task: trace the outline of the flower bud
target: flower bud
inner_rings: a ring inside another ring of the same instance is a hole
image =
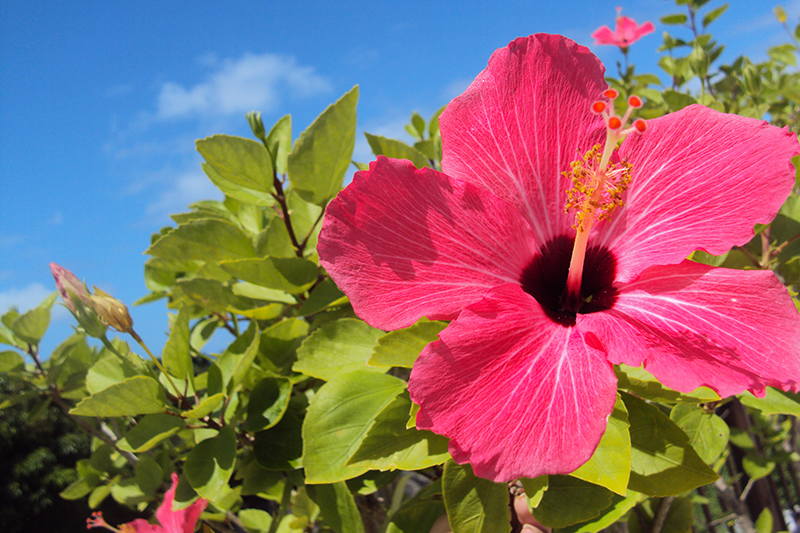
[[[90,294],[85,285],[70,271],[54,263],[50,263],[50,268],[53,276],[54,276],[58,291],[67,307],[75,314],[75,306],[73,302],[73,296],[88,304],[89,300]]]
[[[252,111],[247,113],[246,117],[253,133],[255,137],[265,142],[266,142],[266,132],[261,117],[261,112]]]
[[[132,329],[133,321],[125,304],[94,286],[95,295],[90,296],[91,304],[99,317],[106,325],[124,333],[131,333]]]
[[[52,262],[50,268],[56,282],[57,289],[65,304],[75,317],[82,329],[90,336],[101,339],[106,333],[108,327],[101,321],[90,300],[92,296],[84,284],[70,271]]]

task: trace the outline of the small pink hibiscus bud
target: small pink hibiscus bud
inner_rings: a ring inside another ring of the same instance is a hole
[[[79,280],[72,272],[54,263],[50,263],[50,268],[53,276],[54,276],[58,291],[67,307],[74,313],[75,309],[73,298],[76,297],[82,300],[89,305],[89,297],[91,296],[84,283]]]
[[[70,271],[52,262],[50,268],[56,282],[57,288],[65,304],[72,313],[85,332],[92,337],[101,338],[106,334],[107,327],[100,319],[91,302],[92,296],[84,284]]]
[[[615,45],[625,50],[632,44],[637,41],[642,37],[655,31],[654,25],[649,20],[640,26],[632,19],[621,15],[621,8],[617,7],[616,27],[614,32],[607,26],[602,26],[592,33],[591,37],[595,39],[595,45]]]
[[[123,333],[132,333],[132,329],[133,321],[125,304],[119,300],[99,289],[94,287],[95,294],[90,296],[90,302],[96,313],[105,324]]]

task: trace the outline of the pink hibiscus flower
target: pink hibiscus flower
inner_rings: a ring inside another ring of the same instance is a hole
[[[619,47],[625,49],[644,36],[654,32],[655,28],[652,22],[648,21],[639,26],[633,19],[621,15],[621,8],[617,7],[616,31],[612,31],[609,27],[604,25],[591,34],[591,37],[595,39],[595,45],[614,45]]]
[[[421,317],[452,320],[437,340],[426,347],[410,372],[410,396],[420,407],[416,426],[450,437],[450,453],[458,463],[470,462],[477,475],[497,481],[573,471],[590,458],[603,434],[617,394],[613,364],[642,365],[668,387],[687,392],[706,385],[725,397],[746,390],[763,395],[765,386],[796,390],[800,379],[800,318],[790,296],[772,272],[715,268],[685,260],[695,248],[717,255],[751,240],[754,224],[770,222],[793,187],[794,172],[789,159],[800,151],[795,134],[761,122],[696,106],[625,129],[627,118],[613,114],[614,91],[607,90],[602,63],[587,49],[561,36],[538,35],[518,39],[493,54],[485,71],[440,115],[444,171],[416,170],[410,162],[380,157],[328,206],[318,248],[322,264],[351,301],[356,313],[372,326],[388,330],[407,327]],[[632,130],[618,149],[617,140]]]
[[[177,474],[173,473],[171,477],[172,484],[170,488],[165,494],[163,502],[156,511],[156,516],[160,525],[153,525],[143,519],[137,519],[131,522],[121,525],[119,529],[113,527],[106,523],[100,512],[93,513],[92,518],[87,519],[87,529],[102,528],[121,533],[194,533],[199,517],[208,504],[207,500],[200,498],[188,507],[180,510],[173,510],[173,504],[179,479]]]

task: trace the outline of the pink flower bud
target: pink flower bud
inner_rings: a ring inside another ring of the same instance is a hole
[[[89,305],[89,297],[91,296],[84,283],[79,280],[72,272],[54,263],[50,263],[50,268],[53,275],[59,292],[66,306],[74,313],[76,309],[71,298],[75,297],[79,298]]]

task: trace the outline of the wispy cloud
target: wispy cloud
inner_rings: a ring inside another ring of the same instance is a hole
[[[171,213],[186,211],[188,205],[196,201],[212,199],[221,200],[222,194],[198,167],[197,170],[191,170],[179,175],[167,189],[158,194],[156,198],[146,207],[146,214],[150,217],[164,217]]]
[[[22,288],[11,288],[4,291],[0,292],[0,313],[3,313],[11,307],[17,307],[22,313],[37,306],[55,290],[55,286],[49,288],[38,282],[34,282]],[[53,309],[54,318],[60,318],[67,315],[60,311],[57,311],[55,305]]]
[[[261,55],[247,54],[236,60],[227,59],[219,63],[212,57],[207,57],[204,63],[218,65],[217,70],[211,73],[206,80],[191,87],[172,82],[163,83],[159,94],[157,106],[157,119],[186,118],[195,116],[240,114],[253,109],[268,111],[277,107],[284,91],[300,98],[328,92],[332,88],[329,80],[316,72],[313,67],[301,65],[292,57],[266,53]]]

